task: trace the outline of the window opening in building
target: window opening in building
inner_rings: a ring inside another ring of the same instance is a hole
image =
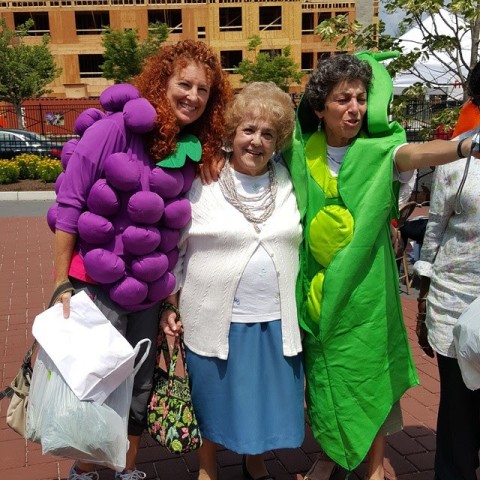
[[[197,38],[202,39],[206,38],[206,27],[202,26],[198,26],[197,29]]]
[[[183,33],[182,22],[182,14],[181,9],[159,9],[157,10],[148,10],[148,23],[157,23],[166,24],[169,28],[169,33]]]
[[[78,54],[79,62],[80,78],[96,78],[101,77],[103,73],[99,66],[104,62],[102,54]]]
[[[233,73],[236,68],[238,68],[239,63],[243,60],[243,55],[242,50],[233,50],[231,51],[221,51],[220,53],[221,63],[223,70],[228,71]]]
[[[259,27],[260,31],[271,30],[281,30],[282,26],[282,11],[281,6],[259,6]]]
[[[110,25],[109,16],[109,11],[88,11],[86,12],[75,12],[75,16],[76,30],[77,35],[100,35],[104,29]]]
[[[35,24],[28,30],[28,35],[33,36],[41,36],[50,33],[48,13],[46,12],[32,12],[28,13],[24,12],[14,12],[14,25],[16,30],[18,30],[18,27],[26,22],[31,18]]]
[[[242,7],[219,7],[219,27],[220,31],[242,31]]]
[[[302,52],[301,57],[301,70],[306,72],[310,72],[313,70],[314,66],[314,56],[313,52]]]
[[[276,56],[280,56],[282,54],[282,50],[280,49],[263,49],[258,52],[266,54],[272,59]]]
[[[310,34],[314,34],[314,13],[312,12],[303,12],[302,15],[302,34],[305,35]]]
[[[332,18],[332,14],[329,12],[323,12],[318,14],[318,25],[323,22],[323,21],[328,20]]]

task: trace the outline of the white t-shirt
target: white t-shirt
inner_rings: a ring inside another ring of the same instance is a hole
[[[348,146],[338,147],[332,147],[327,145],[327,159],[330,170],[333,176],[338,176],[339,171],[342,164],[348,148]],[[396,166],[395,168],[395,163],[393,163],[394,167],[393,176],[393,181],[398,180],[402,184],[407,184],[413,178],[414,171],[398,172]],[[399,145],[395,150],[393,156],[393,160],[398,150],[402,145]]]
[[[280,304],[280,296],[276,269],[272,259],[264,248],[260,244],[246,266],[237,287],[232,308],[232,322],[241,323],[263,322],[281,319]],[[269,185],[269,172],[255,177],[239,173],[232,169],[235,186],[239,194],[246,197],[253,197],[265,191]]]

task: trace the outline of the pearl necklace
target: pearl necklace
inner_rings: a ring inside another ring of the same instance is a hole
[[[230,158],[228,156],[220,174],[219,180],[219,184],[225,199],[244,215],[247,220],[252,223],[257,233],[261,232],[259,225],[263,223],[271,216],[275,208],[275,199],[277,191],[277,185],[276,168],[274,162],[270,160],[267,165],[269,174],[269,185],[263,192],[257,195],[246,197],[239,193],[235,185],[230,163]]]

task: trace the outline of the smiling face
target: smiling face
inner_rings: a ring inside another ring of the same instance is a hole
[[[233,169],[241,173],[252,176],[257,176],[266,172],[268,168],[267,165],[275,150],[277,135],[275,127],[271,121],[267,119],[258,118],[257,116],[251,114],[245,116],[243,120],[236,129],[233,141],[233,150],[230,162]]]
[[[324,110],[315,112],[318,117],[323,120],[323,127],[326,133],[328,146],[339,147],[349,145],[358,134],[362,126],[364,117],[367,110],[367,91],[361,80],[355,81],[344,81],[336,85],[326,98],[325,106]]]
[[[170,102],[173,108],[178,125],[182,128],[194,122],[200,118],[204,112],[209,99],[210,91],[210,84],[205,67],[200,64],[193,62],[184,67],[177,68],[175,72],[170,77],[167,84],[167,98]]]

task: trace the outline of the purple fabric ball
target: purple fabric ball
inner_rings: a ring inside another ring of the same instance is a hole
[[[149,226],[137,226],[131,225],[125,229],[122,235],[123,244],[126,251],[135,255],[145,255],[154,251],[160,243],[161,236],[159,231],[157,228]]]
[[[187,225],[191,218],[191,205],[189,200],[185,198],[179,198],[170,201],[165,204],[165,209],[163,218],[163,222],[164,226],[175,229],[181,229]]]
[[[166,272],[164,275],[157,280],[149,284],[147,298],[152,301],[160,301],[164,299],[171,294],[176,284],[176,280],[174,275],[170,272]]]
[[[175,198],[181,193],[184,186],[184,178],[182,172],[178,169],[172,169],[157,167],[151,171],[149,180],[150,188],[153,191],[159,194],[163,199]]]
[[[68,162],[78,144],[78,139],[75,138],[68,141],[63,145],[61,155],[61,162],[64,170],[67,168]]]
[[[194,163],[190,161],[187,161],[183,167],[181,169],[182,174],[184,178],[184,184],[182,188],[181,193],[186,193],[191,187],[196,175],[196,172]]]
[[[100,96],[100,105],[108,112],[117,112],[122,111],[124,106],[128,101],[140,98],[140,94],[136,87],[130,84],[125,83],[123,84],[116,84],[105,89]]]
[[[178,248],[175,248],[166,253],[166,254],[168,261],[168,271],[173,270],[178,261],[179,256],[179,252]]]
[[[153,253],[136,258],[131,263],[132,272],[134,277],[145,282],[151,282],[160,278],[169,268],[169,260],[167,256],[160,252],[153,252]]]
[[[159,250],[163,252],[168,252],[177,246],[180,236],[180,231],[177,229],[172,229],[163,227],[159,229],[161,238],[159,246]]]
[[[156,112],[153,106],[145,98],[137,98],[126,103],[123,109],[123,114],[126,127],[135,133],[140,134],[144,134],[151,131],[153,129],[156,116]]]
[[[81,113],[77,118],[74,124],[74,130],[78,135],[82,136],[85,131],[94,123],[99,120],[105,117],[104,113],[98,109],[94,108],[88,108]]]
[[[120,205],[117,193],[110,187],[105,179],[99,179],[94,184],[90,190],[87,199],[87,206],[90,211],[98,215],[107,216],[113,215],[117,213]]]
[[[107,181],[114,187],[122,191],[131,191],[137,189],[140,183],[140,170],[138,167],[136,159],[126,153],[118,152],[108,156],[104,163],[104,171]]]
[[[115,234],[114,228],[111,222],[106,219],[105,217],[86,211],[79,216],[77,224],[79,235],[84,241],[93,245],[101,245],[106,243],[113,239]]]
[[[134,222],[145,224],[154,224],[158,222],[164,213],[164,201],[157,193],[148,191],[141,191],[132,195],[129,200],[127,210],[129,218]]]
[[[129,276],[126,276],[112,286],[109,292],[110,298],[120,306],[129,306],[138,304],[144,301],[147,296],[148,288],[146,283]]]
[[[58,195],[60,188],[65,176],[65,172],[61,172],[57,178],[55,182],[55,187],[54,185],[55,193]]]
[[[56,230],[56,225],[58,210],[58,204],[54,204],[48,209],[47,214],[47,223],[50,229],[54,234]]]
[[[119,256],[114,253],[101,248],[96,248],[86,253],[83,259],[86,272],[96,282],[104,284],[114,283],[120,279],[125,275],[125,263]]]

